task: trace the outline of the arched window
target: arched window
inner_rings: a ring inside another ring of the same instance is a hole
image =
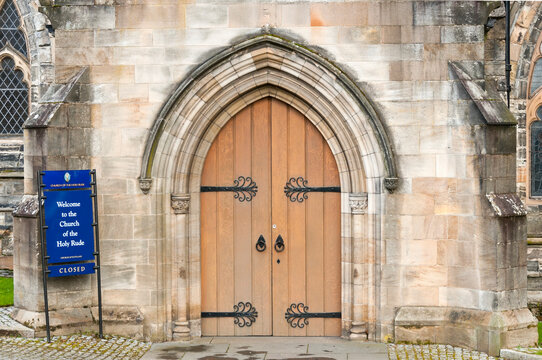
[[[531,190],[531,196],[542,196],[542,120],[542,106],[539,106],[536,111],[537,120],[532,122],[530,126],[530,154],[531,182],[530,186]]]
[[[23,125],[29,113],[29,77],[28,52],[25,34],[22,29],[22,24],[21,19],[13,0],[0,1],[0,134],[22,134]]]

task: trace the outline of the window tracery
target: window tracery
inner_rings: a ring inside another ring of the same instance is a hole
[[[532,122],[530,126],[530,156],[531,178],[530,176],[531,184],[530,183],[531,190],[531,196],[542,196],[542,120],[541,122],[542,114],[542,106],[539,106],[536,111],[537,120]]]
[[[28,51],[26,37],[22,27],[21,18],[13,0],[6,0],[3,2],[0,0],[0,134],[5,134],[13,135],[22,134],[23,125],[29,113],[29,78]]]

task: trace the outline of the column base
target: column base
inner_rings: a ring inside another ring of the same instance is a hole
[[[187,341],[191,339],[190,333],[190,329],[188,321],[175,321],[174,323],[173,336],[173,340],[176,341]]]
[[[368,338],[368,333],[367,324],[363,322],[359,322],[353,321],[352,324],[350,331],[349,339],[354,340],[367,340]]]

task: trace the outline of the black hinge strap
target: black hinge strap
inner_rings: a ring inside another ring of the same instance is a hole
[[[306,180],[301,176],[296,178],[294,177],[290,178],[284,187],[284,192],[289,199],[293,202],[302,202],[308,198],[307,192],[335,192],[340,193],[341,191],[340,187],[308,187],[308,180]]]
[[[233,312],[201,312],[201,318],[227,317],[234,317],[234,323],[240,327],[250,327],[256,320],[258,314],[254,306],[249,302],[239,302],[238,304],[233,306],[234,310]]]
[[[201,186],[200,189],[201,192],[234,192],[234,198],[239,200],[241,202],[247,201],[251,201],[253,197],[255,197],[258,190],[257,184],[253,181],[251,177],[247,177],[239,176],[238,179],[234,180],[234,186]]]
[[[341,312],[333,312],[309,313],[308,310],[310,308],[302,303],[292,303],[288,309],[286,310],[285,317],[289,325],[293,328],[303,328],[309,324],[308,318],[341,318]]]

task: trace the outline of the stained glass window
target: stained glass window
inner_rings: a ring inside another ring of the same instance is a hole
[[[23,55],[25,57],[27,57],[27,51],[26,42],[24,34],[20,29],[21,21],[13,0],[6,0],[0,10],[0,48],[4,48],[8,44]]]
[[[13,59],[9,57],[5,57],[0,64],[0,132],[4,134],[18,134],[22,133],[22,126],[28,115],[29,104],[28,87],[23,80],[24,76],[21,70],[15,70],[15,63]]]
[[[531,165],[530,163],[531,173],[531,196],[542,196],[542,121],[536,121],[531,124],[530,129],[531,144],[530,149]],[[537,108],[537,114],[538,114],[542,107]]]

